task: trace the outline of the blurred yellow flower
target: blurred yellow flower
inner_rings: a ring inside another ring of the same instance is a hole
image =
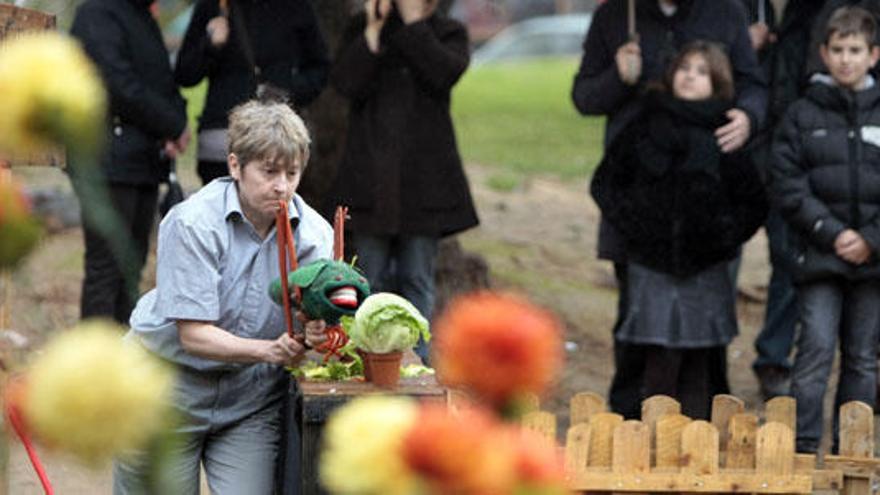
[[[404,398],[383,396],[374,396],[355,400],[341,408],[327,422],[324,432],[324,441],[320,461],[320,478],[324,487],[334,494],[380,495],[402,495],[415,493],[417,489],[416,480],[406,466],[401,455],[403,437],[411,427],[417,415],[417,405],[412,401]]]
[[[0,44],[0,92],[3,96],[3,110],[0,114],[0,149],[6,152],[27,154],[44,150],[46,146],[61,144],[91,152],[96,151],[102,137],[105,123],[106,96],[98,73],[79,45],[71,37],[55,32],[40,32],[18,35]]]
[[[29,366],[22,408],[26,424],[46,446],[72,453],[88,464],[98,464],[116,455],[140,448],[165,425],[173,382],[172,370],[136,344],[123,341],[121,328],[107,321],[91,320],[56,336]]]

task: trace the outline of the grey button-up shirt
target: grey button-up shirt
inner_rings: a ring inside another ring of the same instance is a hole
[[[221,427],[237,421],[259,410],[284,394],[285,375],[280,367],[266,363],[252,364],[229,363],[198,357],[188,353],[181,347],[176,320],[208,321],[237,336],[256,339],[276,339],[286,330],[282,307],[271,300],[268,294],[269,283],[279,277],[277,238],[274,228],[263,240],[242,213],[237,186],[230,177],[213,181],[191,197],[171,210],[159,226],[157,286],[141,298],[131,316],[129,338],[136,338],[148,349],[180,367],[176,405],[194,419],[203,420],[213,427]],[[333,233],[328,223],[296,195],[288,206],[300,265],[332,256]]]

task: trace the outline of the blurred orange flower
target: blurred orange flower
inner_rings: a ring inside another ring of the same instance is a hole
[[[526,393],[541,394],[554,380],[562,365],[562,328],[557,319],[547,311],[517,296],[487,292],[478,292],[453,301],[435,325],[435,363],[439,378],[448,385],[467,387],[500,410],[508,407]]]
[[[495,418],[485,411],[474,409],[463,409],[457,414],[451,414],[444,405],[426,404],[421,406],[413,426],[405,436],[402,449],[404,460],[415,474],[425,482],[430,493],[439,494],[496,495],[511,493],[516,482],[514,451],[508,443],[510,438]]]

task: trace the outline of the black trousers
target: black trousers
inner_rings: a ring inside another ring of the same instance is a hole
[[[642,388],[645,360],[645,346],[620,342],[616,338],[618,331],[626,316],[628,308],[628,289],[626,273],[627,269],[626,264],[616,262],[613,267],[618,286],[618,300],[617,317],[613,329],[614,336],[613,345],[615,370],[608,397],[611,410],[622,415],[627,419],[639,419],[641,414],[641,402],[643,398]]]
[[[199,160],[197,164],[197,172],[204,186],[217,178],[229,175],[228,166],[226,162]]]
[[[88,215],[83,215],[83,225],[85,244],[85,274],[82,286],[81,307],[81,318],[98,317],[109,317],[122,324],[126,325],[138,297],[138,285],[149,247],[149,240],[157,210],[158,185],[107,184],[111,203],[125,230],[114,235],[127,236],[135,252],[132,258],[134,266],[121,266],[106,238],[92,225]]]
[[[679,401],[682,413],[690,418],[708,420],[711,406],[710,359],[714,348],[678,349],[653,346],[645,346],[645,356],[644,395],[648,397],[656,395],[667,395]]]

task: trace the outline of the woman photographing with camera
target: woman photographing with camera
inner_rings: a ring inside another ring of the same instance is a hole
[[[478,222],[458,152],[450,112],[450,92],[469,64],[469,43],[465,27],[437,11],[437,0],[367,0],[363,12],[350,21],[330,76],[330,83],[351,102],[347,143],[332,196],[333,204],[349,204],[352,218],[350,225],[359,262],[375,291],[395,292],[408,299],[430,320],[434,303],[434,268],[439,238],[476,226]],[[421,343],[417,351],[424,360],[428,355],[427,346]]]
[[[176,61],[175,76],[177,83],[185,87],[195,86],[207,77],[208,85],[203,111],[199,118],[198,147],[198,173],[204,184],[229,174],[226,161],[228,151],[227,132],[229,111],[237,105],[254,98],[285,101],[299,112],[315,99],[324,87],[330,63],[323,37],[313,8],[309,0],[198,0]]]

